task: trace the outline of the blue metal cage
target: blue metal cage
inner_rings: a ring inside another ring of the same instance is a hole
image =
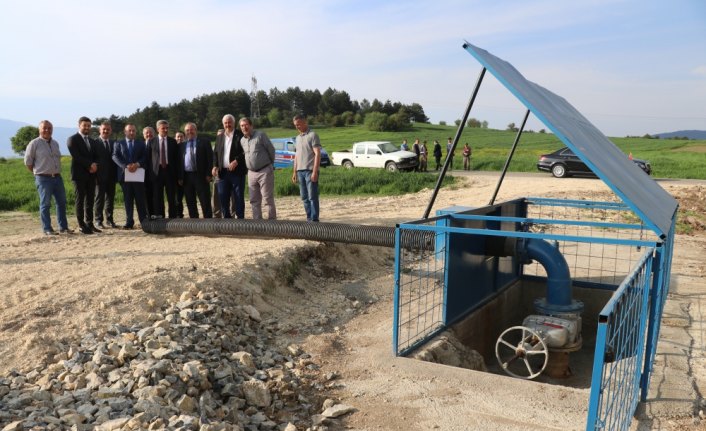
[[[645,398],[655,353],[659,322],[668,286],[668,264],[671,258],[672,234],[666,242],[644,227],[628,206],[620,203],[533,198],[524,198],[479,208],[456,207],[439,211],[437,217],[399,224],[396,233],[393,350],[396,355],[407,355],[441,332],[505,294],[507,290],[526,280],[547,280],[542,268],[534,263],[524,265],[514,256],[487,256],[484,251],[487,240],[496,237],[537,238],[555,243],[570,265],[574,286],[612,294],[598,315],[588,317],[597,320],[587,429],[627,429],[640,397]],[[406,235],[412,236],[419,231],[434,232],[434,246],[411,248],[400,247]],[[510,327],[512,316],[495,315],[497,326]],[[488,332],[488,328],[471,328],[478,333]],[[487,334],[487,340],[493,340],[497,333]]]
[[[488,356],[487,345],[499,335],[498,327],[514,327],[512,312],[524,305],[515,294],[538,280],[546,283],[548,299],[557,280],[549,276],[551,265],[528,264],[527,255],[499,252],[497,243],[554,245],[560,254],[556,259],[570,276],[571,291],[578,291],[594,304],[583,310],[583,322],[591,322],[589,338],[594,350],[586,430],[622,430],[628,428],[639,400],[646,398],[659,335],[660,320],[668,291],[677,207],[677,201],[640,169],[618,148],[565,99],[526,79],[511,64],[467,42],[463,47],[483,66],[452,144],[450,154],[456,148],[486,72],[490,73],[527,108],[494,193],[487,206],[478,208],[455,207],[437,212],[436,218],[429,216],[450,161],[447,157],[423,219],[397,225],[396,235],[393,349],[396,355],[407,355],[443,330],[457,323],[471,333],[484,358]],[[613,192],[617,200],[603,202],[565,199],[521,198],[496,205],[495,200],[530,113],[534,114],[559,140],[573,151]],[[419,230],[434,236],[433,244],[419,243],[417,248],[399,245],[413,243],[404,237],[419,235]],[[551,303],[552,307],[583,308],[578,304]],[[598,308],[595,298],[606,299]],[[486,324],[489,319],[496,320],[495,325]]]

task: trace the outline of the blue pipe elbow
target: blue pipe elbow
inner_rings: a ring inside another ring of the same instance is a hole
[[[518,242],[518,254],[527,258],[535,260],[543,266],[547,274],[547,286],[546,307],[549,308],[556,305],[557,310],[572,306],[572,285],[569,267],[565,259],[557,247],[546,241],[541,239],[529,238]]]

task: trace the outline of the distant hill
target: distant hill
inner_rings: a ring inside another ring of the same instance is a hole
[[[4,119],[0,119],[0,157],[11,158],[21,157],[12,150],[11,138],[15,136],[18,130],[22,127],[30,125],[27,123]],[[59,144],[62,155],[69,155],[66,145],[66,141],[68,137],[76,133],[76,128],[59,127],[54,125],[53,137]]]
[[[677,137],[685,137],[689,139],[702,140],[706,140],[706,131],[702,130],[683,130],[679,131],[664,133],[659,133],[652,136],[662,139],[667,139]]]

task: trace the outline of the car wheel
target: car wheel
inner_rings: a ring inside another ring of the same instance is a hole
[[[390,172],[396,172],[398,171],[398,167],[396,163],[392,162],[390,162],[385,165],[385,169]]]
[[[561,178],[567,176],[566,169],[564,165],[559,163],[554,165],[551,170],[552,173],[554,177]]]
[[[342,163],[342,166],[347,169],[352,169],[354,166],[352,162],[348,160],[347,160]]]

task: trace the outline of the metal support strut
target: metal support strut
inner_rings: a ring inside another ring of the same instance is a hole
[[[428,218],[435,201],[437,195],[442,183],[451,160],[448,154],[452,154],[455,150],[474,102],[486,71],[486,68],[483,68],[480,73],[476,84],[463,117],[453,141],[452,148],[448,153],[444,164],[440,173],[428,205],[422,218],[426,219]]]
[[[523,131],[530,113],[530,110],[527,110],[521,125],[518,130],[510,152],[507,158],[502,171],[494,192],[490,200],[489,205],[493,205],[508,169],[510,163],[515,151],[522,133]]]

